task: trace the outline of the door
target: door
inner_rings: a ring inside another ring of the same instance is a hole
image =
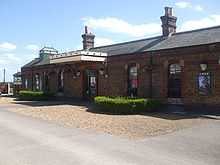
[[[171,98],[181,98],[181,66],[178,64],[171,64],[169,67],[168,84],[168,97]]]
[[[97,97],[97,72],[93,70],[86,70],[85,73],[85,78],[84,82],[85,80],[84,96],[89,99],[94,98],[96,95]]]

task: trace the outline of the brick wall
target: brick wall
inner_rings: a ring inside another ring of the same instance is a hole
[[[64,92],[65,96],[78,97],[83,97],[83,93],[85,92],[84,73],[86,69],[96,70],[98,77],[98,95],[117,96],[127,96],[128,78],[128,66],[135,63],[138,68],[138,97],[148,97],[159,98],[163,100],[167,100],[168,86],[168,68],[170,64],[176,63],[180,64],[182,69],[181,78],[181,88],[183,101],[187,104],[197,103],[220,104],[220,65],[217,63],[220,58],[220,44],[215,44],[213,45],[208,45],[193,47],[159,51],[155,52],[145,52],[147,53],[108,57],[108,63],[85,62],[61,65],[50,65],[29,69],[22,69],[22,79],[24,85],[24,77],[28,78],[29,82],[29,86],[30,90],[34,85],[32,82],[32,76],[37,73],[43,74],[45,71],[49,76],[49,88],[51,92],[57,92],[57,71],[61,69],[65,69],[64,76]],[[200,63],[205,61],[208,65],[207,72],[211,72],[212,76],[212,93],[208,96],[199,96],[197,76],[201,72]],[[80,70],[81,74],[80,77],[74,78],[74,71]],[[101,75],[98,71],[103,68],[105,74]]]
[[[64,92],[65,96],[76,97],[81,97],[83,96],[82,85],[81,80],[82,82],[82,75],[79,77],[74,77],[73,73],[70,70],[69,72],[65,72],[64,75]]]
[[[160,76],[156,76],[160,78],[160,90],[161,90],[160,94],[163,99],[167,98],[168,74],[168,68],[169,64],[178,63],[182,66],[181,82],[182,86],[181,90],[183,100],[185,104],[199,103],[214,104],[220,104],[220,65],[217,63],[220,58],[220,45],[216,44],[214,49],[210,49],[210,46],[206,45],[207,46],[201,46],[182,49],[178,49],[174,50],[157,52],[157,56],[158,66],[160,69]],[[208,64],[207,72],[210,72],[212,76],[212,85],[211,94],[207,96],[200,96],[198,89],[198,76],[201,72],[200,63],[202,63],[205,62]],[[163,64],[160,67],[159,64]]]
[[[150,73],[151,71],[147,68],[149,68],[150,60],[150,56],[146,54],[135,54],[137,55],[118,56],[109,58],[108,65],[108,71],[109,75],[108,82],[108,88],[110,89],[109,94],[113,96],[127,96],[128,92],[128,66],[131,64],[136,64],[136,65],[138,69],[138,96],[141,97],[149,97],[150,95]]]

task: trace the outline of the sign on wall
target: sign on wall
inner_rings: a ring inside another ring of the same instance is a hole
[[[205,73],[200,73],[198,77],[198,84],[199,94],[202,95],[209,95],[211,92],[211,74],[207,72]]]

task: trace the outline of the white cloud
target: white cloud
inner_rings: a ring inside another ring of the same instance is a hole
[[[12,81],[13,79],[13,74],[19,70],[20,70],[21,67],[32,60],[38,56],[38,55],[33,53],[27,54],[10,53],[4,52],[6,53],[0,53],[0,82],[3,78],[3,76],[1,72],[3,69],[4,67],[6,70],[6,80],[8,81]]]
[[[197,5],[193,8],[197,11],[203,11],[204,10],[202,6],[201,5]]]
[[[11,53],[7,53],[6,55],[5,53],[6,58],[12,62],[21,62],[22,61],[21,58],[17,57],[16,55]]]
[[[7,51],[11,51],[16,49],[16,45],[11,43],[5,42],[3,43],[1,43],[0,46],[0,50]]]
[[[199,20],[192,20],[184,22],[181,26],[180,31],[184,31],[197,29],[209,27],[214,26],[220,25],[220,15],[211,15],[209,16]]]
[[[29,45],[28,46],[27,44],[26,49],[30,50],[35,51],[39,50],[39,47],[37,45],[31,44]]]
[[[191,8],[192,6],[192,4],[188,2],[182,1],[178,2],[175,3],[175,5],[179,8],[183,8],[181,9],[187,8]]]
[[[176,2],[175,5],[179,8],[184,9],[188,8],[192,9],[196,11],[203,11],[204,9],[202,6],[197,4],[198,5],[195,5],[189,2],[183,1],[179,1],[181,2]]]
[[[86,17],[88,18],[83,18],[84,24],[94,29],[103,29],[110,32],[117,33],[126,34],[135,37],[140,37],[153,35],[157,34],[161,32],[161,24],[155,23],[149,23],[137,25],[133,25],[121,19],[113,17],[99,18],[98,19],[90,17]]]
[[[2,53],[4,54],[0,54],[1,60],[1,62],[5,62],[3,61],[7,62],[5,64],[7,65],[21,63],[22,59],[16,56],[15,54],[11,53]]]
[[[0,60],[0,64],[5,64],[7,62],[5,60],[1,59]]]
[[[116,43],[114,41],[108,38],[95,38],[95,46],[101,46],[110,45]]]

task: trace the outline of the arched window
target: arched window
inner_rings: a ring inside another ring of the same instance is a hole
[[[64,72],[62,71],[61,70],[58,74],[58,90],[59,92],[63,92],[64,90]]]
[[[41,75],[37,74],[35,76],[35,88],[36,90],[40,90],[40,76]]]
[[[25,78],[25,89],[29,88],[28,87],[28,78]]]
[[[131,65],[128,69],[128,95],[132,97],[136,97],[137,96],[138,82],[138,69],[136,65],[135,63],[135,65]]]
[[[45,87],[44,87],[46,91],[49,91],[49,76],[46,74],[44,75]]]

